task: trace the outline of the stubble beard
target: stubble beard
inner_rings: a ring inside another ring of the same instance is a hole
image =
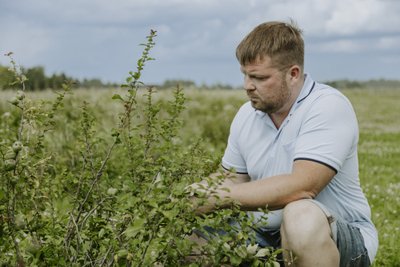
[[[287,85],[287,83],[284,79],[280,88],[280,93],[274,101],[268,102],[262,101],[262,100],[258,98],[254,100],[251,100],[252,107],[263,112],[268,114],[272,114],[277,112],[289,101],[291,94],[291,93]]]

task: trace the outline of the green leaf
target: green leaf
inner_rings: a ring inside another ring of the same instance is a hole
[[[247,249],[245,247],[241,246],[240,247],[236,247],[234,250],[238,256],[242,258],[246,258],[247,254]]]
[[[128,83],[129,84],[133,79],[134,78],[130,76],[126,78],[126,83]]]
[[[179,210],[175,209],[176,210],[172,210],[162,211],[162,213],[167,219],[171,221],[176,217],[179,212]]]
[[[123,257],[122,258],[127,256],[128,255],[128,251],[126,249],[122,249],[118,251],[117,254],[119,257]]]
[[[123,101],[124,99],[118,94],[114,94],[112,97],[112,99],[118,99]]]
[[[137,80],[140,78],[141,74],[139,72],[135,72],[133,75],[134,79]]]
[[[255,257],[260,257],[258,258],[263,257],[270,255],[270,252],[268,248],[262,248],[264,249],[260,249],[256,254]]]
[[[110,195],[111,195],[111,196],[116,194],[118,190],[118,189],[111,187],[109,189],[108,187],[107,194]]]
[[[142,229],[146,221],[146,219],[142,218],[137,218],[139,219],[135,219],[133,223],[126,229],[124,233],[125,233],[126,237],[131,238],[136,236],[138,232]]]
[[[103,228],[99,231],[98,236],[100,238],[102,238],[103,237],[105,233],[105,229]]]
[[[247,247],[247,253],[251,255],[257,254],[256,253],[256,252],[258,248],[258,244],[253,244],[255,245],[249,244]]]

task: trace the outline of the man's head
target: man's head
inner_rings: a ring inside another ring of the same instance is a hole
[[[293,22],[289,23],[279,22],[274,21],[272,22],[267,22],[259,25],[255,28],[241,41],[236,50],[236,57],[242,66],[253,63],[257,60],[261,60],[266,56],[271,58],[275,67],[279,69],[284,69],[293,65],[298,65],[303,72],[304,64],[304,42],[302,36],[302,31]]]

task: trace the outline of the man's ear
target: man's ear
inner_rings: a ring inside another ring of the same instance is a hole
[[[289,74],[291,79],[295,79],[296,80],[301,78],[301,69],[298,65],[295,65],[291,66],[289,70]]]

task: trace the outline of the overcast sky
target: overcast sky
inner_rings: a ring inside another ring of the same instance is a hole
[[[321,81],[340,79],[365,80],[372,79],[400,79],[400,0],[193,0],[0,0],[0,64],[7,65],[9,60],[2,55],[13,50],[15,59],[23,66],[29,67],[41,65],[45,67],[47,74],[63,72],[77,78],[99,78],[106,82],[122,82],[130,70],[134,70],[136,62],[141,53],[141,45],[151,29],[157,30],[156,45],[151,55],[157,60],[148,63],[142,80],[146,83],[161,83],[167,79],[183,79],[192,80],[199,84],[213,84],[217,83],[240,85],[243,79],[235,58],[235,48],[242,38],[257,25],[268,20],[287,20],[291,17],[304,31],[306,50],[305,69],[315,79]]]

